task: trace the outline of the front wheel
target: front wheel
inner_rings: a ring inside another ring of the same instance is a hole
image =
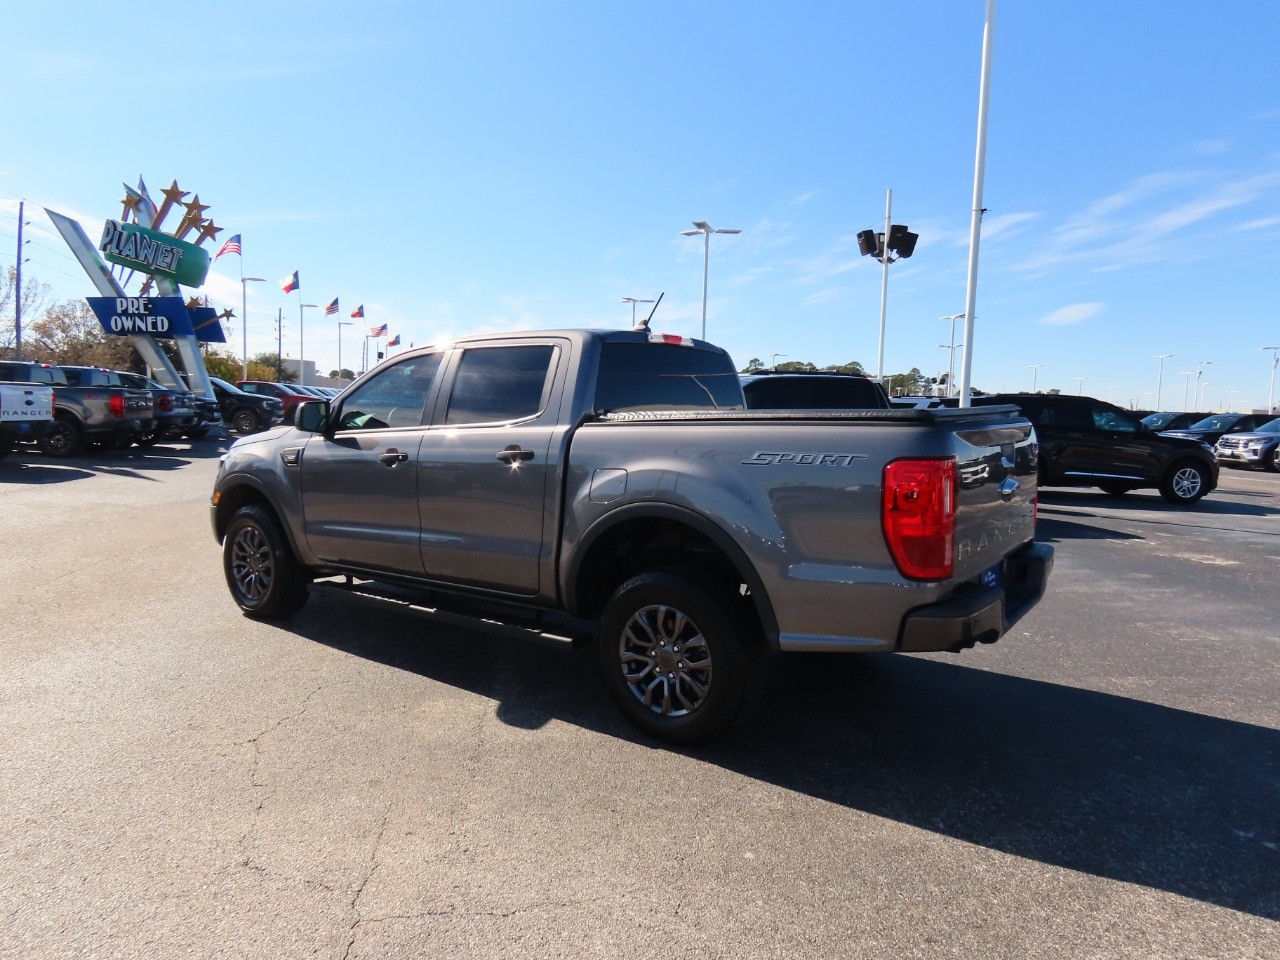
[[[766,677],[764,643],[747,613],[743,599],[727,592],[713,591],[679,574],[650,571],[633,577],[622,584],[607,602],[600,622],[598,638],[602,668],[609,693],[628,720],[649,735],[668,742],[686,744],[716,736],[750,714]]]
[[[243,435],[254,433],[260,429],[258,417],[254,411],[246,409],[241,409],[235,413],[232,419],[232,425],[237,432]]]
[[[1160,492],[1165,500],[1176,505],[1190,505],[1202,498],[1208,491],[1208,470],[1201,464],[1189,461],[1184,461],[1173,465],[1165,475],[1160,484]]]
[[[1262,461],[1264,470],[1275,473],[1280,472],[1280,444],[1279,444],[1271,450],[1269,454],[1265,455]]]
[[[228,527],[223,543],[223,561],[225,578],[233,598],[246,616],[257,619],[271,619],[285,617],[297,611],[307,600],[309,578],[304,567],[296,559],[284,534],[274,516],[262,506],[250,505],[238,510]]]

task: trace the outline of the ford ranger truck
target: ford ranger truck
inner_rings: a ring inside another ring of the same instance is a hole
[[[295,423],[237,440],[222,460],[212,496],[211,518],[231,596],[247,616],[269,620],[293,614],[314,591],[544,640],[595,643],[607,689],[627,719],[655,738],[683,744],[715,736],[752,713],[773,657],[798,650],[855,653],[955,651],[996,640],[1040,600],[1052,565],[1052,547],[1034,542],[1037,448],[1031,425],[1015,408],[747,411],[733,362],[723,350],[701,341],[634,331],[561,330],[468,338],[398,354],[332,399],[300,404]]]

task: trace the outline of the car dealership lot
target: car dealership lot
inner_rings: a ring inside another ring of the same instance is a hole
[[[1280,937],[1280,622],[1274,601],[1280,546],[1280,475],[1223,470],[1220,489],[1192,508],[1169,506],[1152,490],[1113,499],[1093,490],[1047,490],[1041,501],[1039,535],[1058,549],[1046,600],[998,644],[958,655],[837,659],[823,671],[780,667],[758,721],[728,740],[693,751],[666,750],[639,739],[606,702],[590,654],[526,646],[318,597],[283,626],[242,619],[227,595],[205,508],[220,446],[212,440],[57,461],[23,449],[0,465],[0,566],[6,591],[0,789],[8,802],[0,846],[0,957],[413,957],[1274,957]]]

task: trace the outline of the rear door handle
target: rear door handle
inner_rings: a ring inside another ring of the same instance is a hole
[[[386,466],[393,467],[398,463],[407,462],[408,458],[408,453],[404,452],[400,452],[393,448],[382,454],[377,459]]]
[[[531,460],[534,456],[534,451],[520,448],[518,445],[513,444],[496,453],[496,459],[510,465],[520,461],[524,461]]]

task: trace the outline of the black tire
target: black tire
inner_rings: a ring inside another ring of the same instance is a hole
[[[210,428],[204,427],[188,430],[183,433],[183,436],[190,440],[200,439],[206,436]]]
[[[1111,496],[1122,496],[1132,491],[1135,487],[1129,484],[1117,482],[1108,482],[1097,485],[1103,492]]]
[[[1280,473],[1280,443],[1261,459],[1264,470],[1275,473]]]
[[[1163,498],[1170,503],[1182,506],[1193,504],[1203,497],[1208,491],[1209,471],[1203,464],[1193,461],[1185,460],[1173,464],[1160,481],[1160,491]]]
[[[261,429],[258,415],[252,409],[242,408],[234,412],[232,419],[232,427],[239,433],[243,435],[254,433]]]
[[[156,432],[142,433],[135,437],[133,441],[137,446],[145,448],[151,447],[157,444],[160,439],[160,435]]]
[[[85,450],[85,439],[79,424],[69,417],[57,417],[54,422],[39,442],[39,446],[44,455],[60,458],[72,456]]]
[[[646,572],[626,580],[607,601],[599,624],[598,645],[606,686],[618,707],[631,723],[654,738],[677,744],[687,744],[717,736],[751,714],[763,688],[766,672],[766,651],[760,633],[742,598],[725,591],[709,590],[688,577],[668,572]]]
[[[308,599],[309,576],[294,554],[274,515],[262,506],[248,505],[237,511],[227,529],[223,544],[223,563],[226,582],[234,600],[247,617],[264,620],[286,617],[297,611]]]

